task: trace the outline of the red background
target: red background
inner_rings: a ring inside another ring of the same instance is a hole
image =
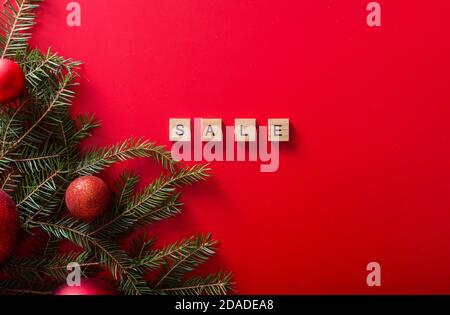
[[[424,1],[412,0],[382,1],[382,28],[369,28],[366,24],[366,0],[214,0],[132,0],[81,0],[83,26],[71,28],[66,25],[66,0],[46,0],[40,12],[39,23],[35,30],[33,44],[43,49],[50,46],[63,55],[84,61],[80,88],[74,111],[95,113],[104,123],[87,145],[112,144],[131,135],[142,136],[168,145],[168,118],[221,117],[226,125],[232,125],[234,118],[255,117],[260,125],[266,125],[267,118],[287,117],[291,119],[291,142],[281,145],[281,166],[277,173],[259,173],[259,163],[213,162],[214,179],[185,190],[184,200],[187,204],[182,215],[151,227],[161,238],[161,244],[198,232],[212,232],[221,242],[219,255],[204,267],[203,272],[223,267],[234,272],[238,293],[450,293],[450,186],[449,105],[450,47],[448,15],[450,4],[447,0]],[[378,261],[382,267],[382,288],[368,288],[365,282],[367,262]],[[145,160],[130,165],[140,172],[147,183],[160,171],[155,163]],[[111,180],[117,168],[104,175]]]

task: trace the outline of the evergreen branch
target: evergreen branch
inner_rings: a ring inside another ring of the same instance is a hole
[[[226,273],[218,272],[220,273],[208,275],[207,277],[194,277],[188,280],[181,285],[176,287],[166,288],[158,290],[158,294],[171,295],[226,295],[228,292],[233,290],[232,276],[231,273]]]
[[[41,124],[45,118],[49,116],[52,111],[60,107],[62,107],[65,111],[71,104],[71,100],[73,97],[73,91],[69,90],[71,86],[71,82],[74,78],[69,74],[64,77],[61,83],[59,83],[58,89],[49,101],[48,105],[44,112],[39,115],[39,116],[29,128],[10,146],[3,151],[0,157],[1,161],[9,153],[19,146],[27,137],[27,136],[32,135],[32,139],[37,138],[38,134],[37,133],[33,133],[38,127],[43,128]],[[43,127],[45,131],[48,132],[48,128]],[[59,124],[59,121],[56,117],[52,120],[57,120]]]
[[[4,294],[21,295],[52,295],[54,291],[50,290],[38,290],[22,288],[8,288],[9,284],[4,283],[0,282],[0,292],[3,292]]]
[[[1,58],[10,57],[14,57],[19,52],[26,50],[28,46],[28,41],[31,37],[31,35],[28,31],[35,23],[34,21],[36,16],[34,10],[39,7],[39,3],[43,0],[7,0],[4,5],[5,9],[1,12],[0,23],[0,30],[4,32],[0,37],[0,44],[2,51]]]
[[[125,215],[119,214],[115,217],[107,217],[107,220],[102,220],[92,232],[92,236],[102,232],[110,236],[119,235],[125,233],[134,227],[141,226],[163,220],[178,214],[181,213],[181,209],[182,203],[178,202],[179,194],[175,194],[168,197],[169,199],[161,206],[153,209],[149,209],[145,211],[136,211]]]
[[[149,209],[153,209],[159,206],[165,202],[176,187],[183,185],[190,185],[205,180],[209,175],[208,173],[209,169],[206,165],[194,165],[194,166],[181,169],[179,172],[166,178],[167,177],[162,176],[154,182],[148,186],[140,193],[131,200],[128,206],[121,215],[125,215],[137,211],[143,211],[145,212]]]
[[[92,131],[100,126],[100,122],[96,120],[95,116],[90,114],[85,114],[87,115],[78,115],[75,120],[79,123],[80,127],[78,131],[76,131],[68,141],[74,141],[77,143],[82,140],[92,135]]]
[[[69,115],[66,115],[59,124],[60,134],[57,138],[62,140],[63,146],[63,152],[61,152],[65,158],[67,168],[71,169],[74,163],[76,165],[79,155],[77,148],[77,146],[79,143],[78,139],[76,139],[76,134],[77,132],[75,124],[72,120]]]
[[[25,59],[22,63],[27,81],[33,88],[36,88],[42,80],[49,78],[50,75],[54,75],[58,74],[59,70],[63,67],[66,61],[61,57],[54,53],[52,53],[51,49],[48,49],[47,54],[43,55],[39,50],[32,50],[26,55]]]
[[[123,292],[127,295],[139,295],[148,294],[152,293],[152,291],[145,280],[140,276],[133,273],[129,273],[126,279],[125,279],[120,283],[119,290]]]
[[[5,127],[4,129],[2,128],[3,135],[3,139],[1,147],[2,156],[5,147],[8,143],[8,137],[11,133],[15,138],[22,131],[23,127],[22,128],[23,122],[24,121],[19,120],[16,128],[14,128],[15,126],[14,122],[16,122],[16,118],[26,104],[28,102],[24,101],[26,102],[21,102],[20,106],[15,110],[11,116],[7,118],[7,122]]]
[[[29,227],[30,222],[34,220],[40,216],[52,216],[57,217],[59,213],[58,212],[60,209],[61,203],[64,203],[64,197],[63,199],[65,188],[66,190],[67,185],[59,185],[56,190],[50,193],[52,195],[48,197],[46,202],[37,209],[34,213],[30,213],[25,220],[22,226],[26,229]]]
[[[60,244],[60,239],[46,235],[47,237],[46,244],[43,251],[42,252],[42,256],[45,256],[49,257],[54,256],[59,254]]]
[[[53,170],[65,164],[62,158],[65,149],[60,146],[43,144],[40,148],[36,148],[26,147],[21,151],[20,157],[14,159],[14,163],[17,169],[22,173],[28,174],[37,173],[41,171],[48,170]]]
[[[59,191],[61,186],[57,180],[61,176],[61,171],[58,169],[48,173],[44,172],[31,174],[26,176],[18,190],[16,192],[14,198],[21,217],[23,221],[28,217],[28,221],[30,217],[35,217],[37,214],[49,216],[53,213],[59,203],[59,199],[54,196]]]
[[[53,293],[56,287],[56,283],[51,281],[41,281],[33,285],[26,279],[21,278],[15,279],[8,279],[0,281],[0,292],[4,294],[27,295],[49,295]]]
[[[14,193],[17,188],[19,183],[22,176],[22,175],[18,174],[14,169],[11,168],[6,171],[4,175],[2,176],[1,181],[0,189],[10,194],[11,195]]]
[[[113,235],[122,233],[140,221],[151,222],[166,218],[178,213],[180,204],[176,202],[177,196],[171,198],[174,194],[175,188],[181,185],[189,185],[203,180],[209,176],[207,166],[199,165],[195,165],[181,169],[175,174],[168,177],[162,176],[130,200],[128,206],[124,210],[119,212],[93,231],[90,235],[94,235],[103,231]]]
[[[5,292],[5,294],[22,295],[52,295],[53,293],[53,291],[44,291],[28,289],[20,289],[8,288],[4,288],[0,287],[0,292]],[[1,283],[0,285],[1,287]]]
[[[206,261],[215,254],[215,247],[217,242],[212,239],[210,234],[204,236],[200,235],[196,236],[178,244],[168,247],[168,249],[162,251],[163,256],[165,259],[163,266],[163,270],[159,278],[154,287],[156,289],[180,283],[184,276],[195,269],[198,266]]]
[[[136,224],[140,225],[144,225],[167,219],[173,216],[181,213],[181,209],[182,203],[178,201],[180,194],[177,193],[170,196],[168,200],[161,206],[150,210],[146,212],[135,212],[134,216],[129,218],[129,224],[131,227],[136,225]]]
[[[21,65],[25,74],[25,77],[30,87],[29,90],[30,95],[35,96],[38,100],[41,96],[45,95],[47,90],[58,83],[60,79],[64,77],[66,73],[69,74],[73,77],[77,77],[76,68],[77,70],[82,63],[61,57],[60,57],[49,48],[46,54],[43,54],[37,49],[27,51],[26,53],[18,56]]]
[[[126,265],[130,262],[125,253],[111,245],[94,238],[90,237],[88,233],[89,225],[85,223],[81,223],[70,218],[67,218],[53,223],[51,222],[45,222],[33,221],[30,223],[40,226],[47,232],[59,238],[62,238],[71,241],[85,249],[85,250],[95,252],[108,267],[115,279],[121,280],[121,271],[126,269]]]
[[[33,56],[33,54],[38,55],[38,60],[36,65],[29,71],[24,71],[26,72],[25,76],[31,85],[36,86],[34,79],[35,80],[40,81],[38,74],[45,75],[43,76],[48,77],[48,73],[44,70],[49,68],[51,72],[56,73],[59,66],[59,62],[61,58],[56,55],[57,54],[52,54],[49,48],[47,53],[43,59],[41,58],[42,54],[39,50],[32,50],[27,57]],[[26,63],[30,64],[31,62],[27,60]],[[56,68],[53,67],[56,66]]]
[[[59,174],[59,170],[55,171],[47,177],[46,177],[40,182],[36,185],[32,185],[31,190],[25,194],[25,196],[16,203],[18,208],[19,207],[20,207],[29,199],[36,193],[40,191],[40,189],[48,183],[51,182],[52,184],[52,188],[56,187],[53,181],[53,179]]]
[[[17,159],[15,159],[15,162],[33,162],[46,160],[58,157],[61,155],[59,154],[49,154],[51,155],[47,155],[32,157]]]
[[[134,190],[139,182],[139,176],[135,175],[125,169],[119,178],[115,183],[116,189],[116,201],[115,212],[119,211],[125,207],[127,202],[131,199]]]
[[[141,253],[137,259],[133,267],[141,269],[145,273],[153,271],[161,267],[167,261],[173,259],[176,257],[180,256],[189,251],[189,248],[192,247],[194,237],[179,241],[175,243],[169,245],[161,249],[151,250],[144,254]]]
[[[91,256],[87,251],[82,253],[76,253],[58,254],[52,257],[36,257],[21,259],[14,259],[5,263],[3,270],[8,276],[15,276],[15,278],[24,278],[26,281],[34,277],[34,282],[37,278],[42,280],[46,277],[50,277],[56,281],[62,281],[66,279],[67,273],[67,265],[72,262],[77,262],[82,267],[86,268],[100,265],[96,262],[89,261]]]
[[[144,254],[148,253],[153,246],[154,246],[156,242],[156,238],[154,237],[149,238],[146,232],[144,234],[137,237],[132,238],[131,243],[129,250],[131,256],[134,260],[133,264],[136,266],[135,260],[141,260],[144,256]],[[142,273],[146,273],[145,271]]]
[[[55,236],[61,238],[71,241],[88,251],[93,253],[99,259],[99,263],[107,267],[116,281],[122,282],[127,284],[126,288],[130,294],[142,294],[146,293],[145,289],[142,285],[142,280],[134,273],[133,269],[128,267],[132,264],[131,258],[122,250],[116,245],[108,241],[101,239],[91,237],[88,232],[89,228],[89,224],[79,222],[71,218],[67,218],[53,223],[51,222],[33,221],[32,224],[43,228],[46,232]]]
[[[121,162],[132,159],[139,158],[150,157],[161,163],[165,167],[172,168],[176,163],[172,158],[169,152],[166,151],[163,146],[156,146],[152,143],[145,140],[135,138],[131,138],[119,144],[109,147],[98,149],[94,149],[86,153],[76,168],[75,173],[82,175],[90,175],[97,174],[116,162]]]

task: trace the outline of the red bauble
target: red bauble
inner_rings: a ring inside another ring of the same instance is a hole
[[[0,263],[4,262],[14,248],[16,244],[18,237],[20,228],[20,224],[19,215],[16,206],[14,202],[8,194],[1,190],[0,191]]]
[[[74,180],[69,186],[65,195],[65,201],[68,209],[73,216],[83,220],[89,222],[101,215],[111,205],[111,193],[106,183],[101,179],[95,176],[83,176]]]
[[[113,285],[105,281],[97,279],[81,279],[81,286],[73,286],[63,285],[58,288],[54,293],[54,295],[117,295],[118,293]]]
[[[5,59],[0,59],[0,103],[8,103],[13,101],[20,97],[24,93],[25,89],[26,81],[24,74],[21,68],[18,64],[11,60]]]

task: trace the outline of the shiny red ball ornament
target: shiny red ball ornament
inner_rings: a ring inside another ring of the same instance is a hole
[[[17,210],[16,205],[9,195],[5,191],[0,190],[0,264],[5,261],[15,247],[18,239],[20,228],[20,224],[19,215]]]
[[[11,60],[7,59],[0,59],[0,103],[9,103],[17,99],[22,96],[25,90],[26,82],[25,76],[20,66],[15,62]]]
[[[118,294],[114,286],[108,282],[102,280],[96,279],[81,279],[81,286],[68,286],[67,284],[63,285],[56,289],[53,295],[116,295]]]
[[[112,195],[106,183],[101,179],[95,176],[83,176],[74,180],[69,186],[65,195],[65,201],[68,209],[73,217],[89,222],[100,216],[111,204]]]

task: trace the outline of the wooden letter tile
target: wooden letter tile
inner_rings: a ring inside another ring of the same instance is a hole
[[[203,142],[207,142],[211,141],[220,142],[223,140],[222,127],[222,120],[220,119],[202,119],[201,121],[202,139]]]
[[[170,141],[185,141],[187,142],[191,140],[191,134],[190,119],[170,119],[170,131],[169,135]]]
[[[251,142],[256,141],[256,119],[235,119],[235,141],[240,142]]]
[[[269,119],[268,122],[268,134],[269,132],[268,138],[270,142],[274,141],[285,142],[289,141],[289,119]]]

